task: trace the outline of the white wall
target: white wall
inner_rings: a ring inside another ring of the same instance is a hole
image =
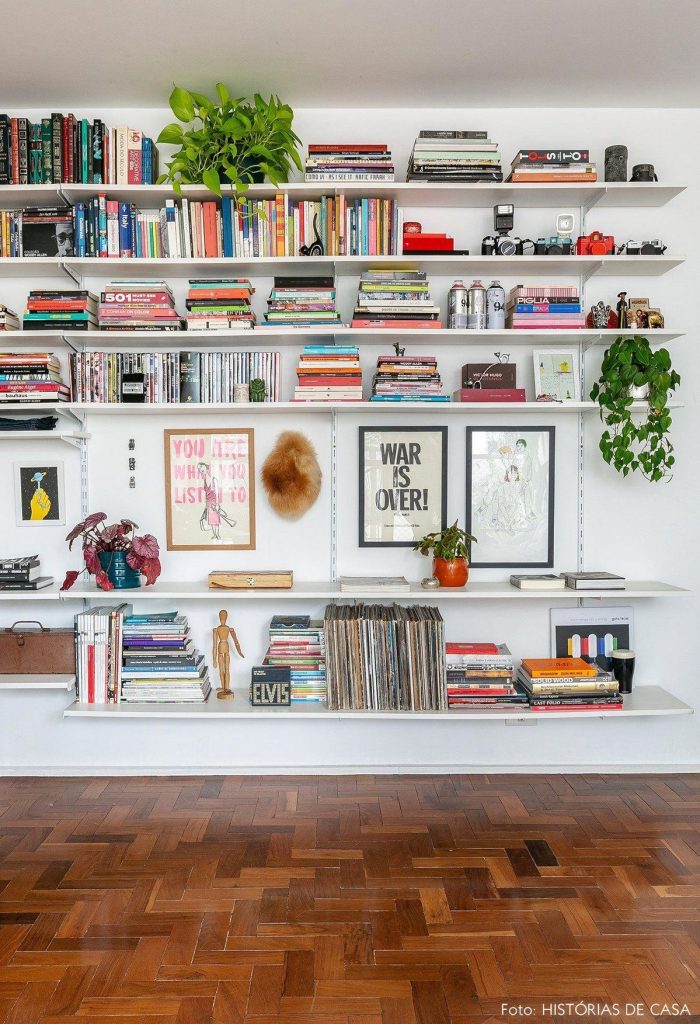
[[[388,141],[394,153],[400,181],[417,130],[427,127],[486,128],[501,145],[505,165],[523,145],[589,146],[602,169],[604,146],[624,141],[630,148],[630,162],[653,161],[662,181],[687,183],[689,190],[666,207],[639,210],[601,210],[588,216],[587,229],[598,228],[620,239],[662,237],[671,251],[689,255],[686,265],[660,278],[591,278],[586,291],[587,304],[602,298],[613,303],[622,286],[662,307],[668,327],[688,328],[689,336],[672,345],[672,359],[684,378],[680,394],[687,406],[673,414],[677,464],[673,481],[661,484],[622,478],[603,464],[596,447],[601,427],[594,414],[585,419],[585,568],[609,569],[637,579],[654,578],[693,588],[699,571],[694,530],[700,469],[696,436],[698,415],[694,384],[698,370],[697,335],[691,303],[700,265],[698,254],[699,112],[688,110],[465,110],[303,110],[295,122],[302,141]],[[75,771],[318,769],[536,768],[698,766],[698,722],[695,717],[661,719],[546,721],[525,729],[484,722],[358,721],[210,722],[63,720],[64,693],[0,693],[0,772]],[[196,422],[165,414],[155,417],[92,416],[90,420],[90,505],[116,516],[129,515],[164,542],[163,429]],[[283,522],[271,512],[260,488],[257,496],[258,550],[213,559],[206,553],[163,553],[164,579],[200,579],[214,565],[293,568],[298,581],[328,578],[330,561],[328,472],[317,505],[296,526]],[[659,683],[695,707],[697,702],[692,668],[699,597],[638,602],[635,607],[639,683]],[[65,463],[69,524],[79,518],[78,453],[56,443],[13,445],[0,446],[0,519],[3,523],[3,552],[41,550],[46,569],[58,577],[78,560],[67,555],[64,528],[14,529],[12,462],[22,457],[58,457]],[[415,580],[426,574],[428,563],[407,550],[367,551],[357,547],[357,427],[374,423],[371,415],[341,417],[339,431],[340,572],[402,573]],[[444,603],[448,639],[505,639],[517,657],[549,654],[548,602],[469,602]],[[543,413],[524,422],[557,425],[556,571],[573,567],[576,560],[576,418]],[[293,426],[304,431],[316,445],[324,471],[328,469],[330,428],[327,416],[200,417],[197,425],[253,425],[258,468],[281,430]],[[464,425],[495,422],[489,415],[447,416],[432,412],[383,416],[379,423],[435,423],[449,426],[449,516],[464,517]],[[228,604],[247,658],[234,667],[239,686],[263,654],[269,615],[302,608],[300,603],[281,601]],[[481,236],[491,231],[491,211],[413,210],[424,225],[453,232],[459,246],[478,253]],[[457,386],[462,362],[491,357],[491,347],[443,347],[439,363],[449,391]],[[1,626],[38,610],[46,622],[71,622],[72,606],[23,605],[18,608],[0,603]],[[206,651],[218,603],[182,605],[198,642]],[[516,233],[532,237],[553,232],[555,211],[516,210]],[[27,290],[40,282],[2,281],[0,300],[21,310]],[[129,124],[157,132],[167,112],[128,111]],[[512,346],[521,384],[532,394],[531,351]],[[348,318],[355,297],[356,278],[339,281],[340,307]],[[136,437],[137,490],[128,490],[127,440]],[[281,348],[287,390],[293,382],[297,348]],[[261,315],[272,279],[256,276],[256,309]],[[365,345],[362,352],[366,390],[379,347]],[[433,296],[444,305],[451,278],[431,277]],[[86,111],[114,125],[126,119],[123,111]],[[594,377],[602,352],[593,348],[586,357],[589,382]],[[474,579],[503,578],[506,572],[472,570]],[[503,423],[519,423],[517,411],[498,415]],[[174,279],[179,302],[186,283]],[[322,602],[306,609],[320,616]]]

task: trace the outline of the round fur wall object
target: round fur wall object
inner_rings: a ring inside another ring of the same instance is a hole
[[[313,445],[302,433],[287,431],[280,434],[273,449],[267,457],[262,468],[262,482],[272,507],[280,516],[290,519],[298,519],[314,504],[320,492],[322,474]]]

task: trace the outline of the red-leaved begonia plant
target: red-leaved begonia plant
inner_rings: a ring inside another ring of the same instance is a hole
[[[106,572],[102,567],[98,555],[103,552],[126,552],[126,562],[130,567],[146,577],[146,585],[154,584],[161,572],[159,556],[159,546],[156,538],[149,534],[141,536],[134,534],[139,525],[128,519],[122,519],[117,523],[105,526],[106,514],[99,512],[92,514],[74,527],[66,537],[70,550],[77,538],[82,537],[82,548],[85,567],[79,571],[72,570],[67,573],[61,589],[66,591],[72,587],[83,571],[95,576],[97,586],[104,590],[115,589]]]

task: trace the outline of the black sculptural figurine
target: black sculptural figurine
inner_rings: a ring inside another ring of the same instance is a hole
[[[628,150],[626,146],[622,145],[615,145],[606,147],[605,154],[605,182],[625,182],[627,179],[627,172]]]
[[[622,329],[626,329],[628,325],[627,320],[628,304],[626,298],[627,292],[623,291],[617,294],[619,300],[616,306],[618,317],[618,328]]]

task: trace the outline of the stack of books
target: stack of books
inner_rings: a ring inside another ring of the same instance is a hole
[[[511,289],[507,309],[507,326],[514,329],[532,329],[536,330],[549,329],[580,329],[585,327],[586,318],[582,310],[577,286],[541,284],[517,285]]]
[[[38,331],[57,330],[74,332],[92,330],[97,326],[97,296],[86,290],[33,290],[29,293],[23,319],[23,327],[25,331]]]
[[[442,393],[442,381],[440,376],[436,357],[425,355],[400,356],[392,355],[378,356],[376,369],[373,381],[371,401],[405,401],[450,402],[450,397]]]
[[[375,605],[358,603],[351,605],[327,605],[324,615],[329,708],[333,710],[383,710],[431,711],[446,710],[444,623],[438,608],[421,606]]]
[[[354,593],[381,592],[391,594],[405,594],[410,592],[410,585],[405,577],[374,577],[340,576],[340,591],[344,593]]]
[[[298,379],[294,394],[294,401],[304,402],[311,401],[362,401],[362,374],[358,347],[315,344],[305,345],[300,357],[296,372]]]
[[[212,280],[190,279],[186,300],[187,316],[186,326],[188,330],[195,331],[242,329],[252,329],[256,319],[251,307],[251,299],[254,289],[248,279],[225,279],[221,278]]]
[[[508,180],[512,182],[595,182],[598,178],[595,164],[590,162],[590,154],[588,149],[575,150],[547,149],[519,150],[513,159],[511,165],[511,172]]]
[[[243,352],[96,352],[71,353],[70,367],[74,401],[89,403],[118,403],[123,401],[122,386],[125,376],[138,375],[143,377],[143,402],[161,404],[194,403],[229,404],[235,401],[235,384],[248,384],[254,379],[262,379],[265,384],[265,402],[279,401],[280,352],[249,351]]]
[[[606,571],[586,571],[584,572],[565,572],[561,574],[566,588],[582,591],[593,590],[625,590],[626,578]]]
[[[207,667],[202,656],[194,647],[186,617],[174,611],[140,615],[125,615],[123,622],[122,640],[123,664],[121,672],[121,700],[131,703],[201,703],[206,701],[211,689]]]
[[[289,669],[292,702],[318,702],[327,700],[324,632],[322,621],[313,620],[307,615],[295,616],[273,616],[269,628],[269,646],[263,662],[264,666]]]
[[[273,287],[267,302],[268,307],[263,326],[274,327],[306,328],[311,327],[334,327],[341,326],[340,314],[336,309],[336,289],[333,277],[304,277],[276,276],[273,282]]]
[[[53,577],[41,575],[40,560],[39,554],[0,560],[0,590],[25,591],[35,591],[44,589],[49,586],[55,581]]]
[[[68,401],[70,397],[70,390],[62,381],[59,361],[53,353],[38,352],[0,353],[0,403],[22,403],[57,402]]]
[[[72,114],[53,113],[33,124],[27,117],[12,117],[0,113],[0,184],[80,183],[87,184],[154,184],[158,175],[157,164],[157,149],[150,138],[125,126],[110,129],[100,120],[78,119]]]
[[[309,144],[305,167],[305,181],[310,182],[335,181],[362,182],[367,181],[394,181],[394,167],[390,151],[386,144],[361,144]]]
[[[106,284],[100,296],[98,311],[99,326],[100,330],[121,331],[158,331],[162,330],[173,331],[182,329],[182,321],[175,307],[174,295],[166,281],[135,281],[123,280]]]
[[[496,143],[491,142],[486,131],[456,131],[426,130],[420,132],[414,144],[408,167],[407,181],[501,182],[503,178],[500,153]]]
[[[407,270],[369,270],[361,274],[357,301],[351,326],[358,328],[418,329],[438,329],[442,327],[439,307],[432,302],[426,272]]]
[[[522,688],[517,687],[513,682],[514,668],[513,657],[505,644],[460,642],[446,644],[447,708],[505,705],[527,705],[527,696]]]
[[[16,313],[4,305],[0,303],[0,331],[10,331],[19,329],[19,319]]]
[[[563,710],[596,712],[602,710],[620,710],[623,706],[623,697],[613,673],[604,670],[597,665],[576,657],[569,658],[523,659],[516,679],[527,694],[532,712],[543,712]]]

